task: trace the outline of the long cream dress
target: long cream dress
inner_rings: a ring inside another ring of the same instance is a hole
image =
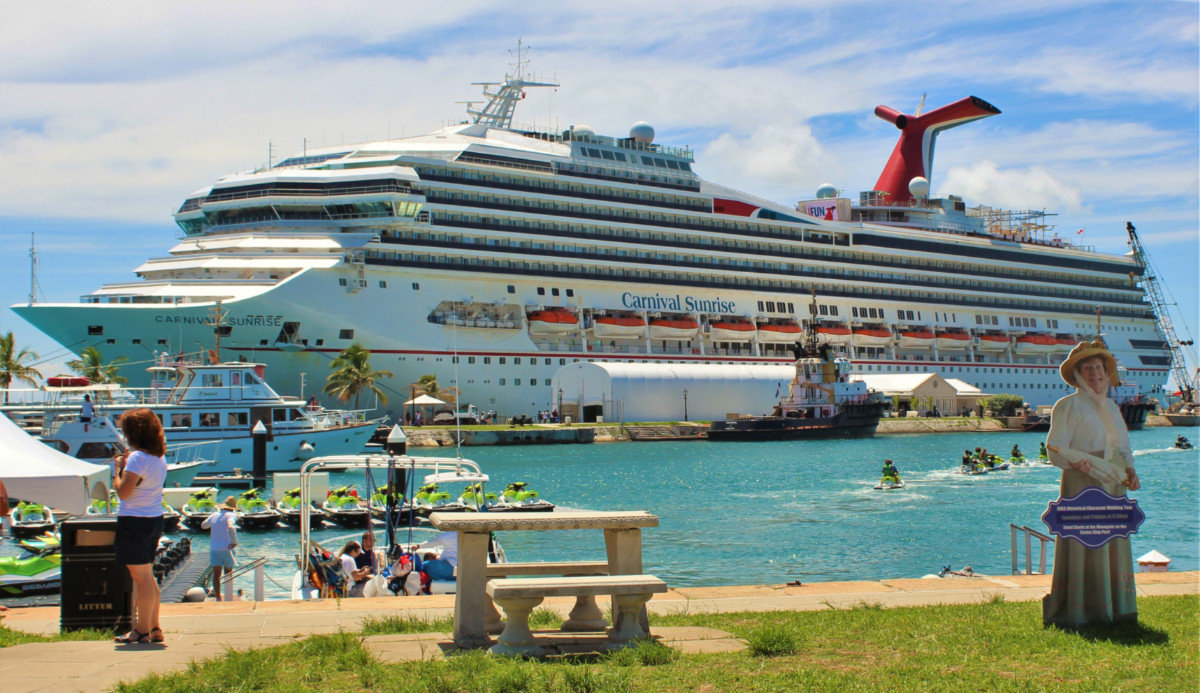
[[[1074,540],[1056,537],[1052,590],[1043,600],[1043,622],[1071,628],[1137,621],[1136,591],[1130,542],[1127,538],[1114,538],[1100,548],[1091,549]],[[1133,458],[1128,433],[1118,407],[1113,401],[1105,398],[1102,412],[1094,402],[1077,392],[1058,401],[1053,408],[1047,446],[1086,452],[1105,458],[1106,431],[1101,415],[1113,417],[1118,440],[1117,460],[1131,469]],[[1062,456],[1052,452],[1048,455],[1052,463],[1063,469],[1059,495],[1064,498],[1074,496],[1090,486],[1097,486],[1113,496],[1125,496],[1126,490],[1123,484],[1104,484],[1091,476],[1071,468]]]

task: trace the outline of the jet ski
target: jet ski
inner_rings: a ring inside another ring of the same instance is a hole
[[[1188,450],[1193,448],[1193,445],[1187,438],[1181,437],[1175,442],[1174,447],[1178,449]]]
[[[357,491],[350,486],[343,486],[330,492],[323,505],[323,510],[330,521],[342,527],[349,528],[369,528],[372,522],[370,508],[357,496]]]
[[[300,488],[296,488],[286,492],[276,506],[284,523],[293,528],[299,528],[302,518],[302,501]],[[323,526],[326,516],[321,509],[314,507],[309,507],[309,528],[317,528]]]
[[[540,498],[539,491],[527,488],[527,482],[520,481],[510,483],[499,497],[494,505],[489,506],[488,510],[492,512],[549,512],[554,510],[555,505]]]
[[[53,530],[56,524],[53,514],[49,507],[36,503],[31,503],[22,501],[11,512],[13,536],[19,539],[24,538],[32,538]]]
[[[181,512],[183,524],[193,530],[200,530],[204,521],[217,511],[217,507],[209,491],[200,491],[192,494],[188,501],[183,505]]]
[[[894,480],[890,478],[881,482],[873,487],[874,490],[896,490],[905,488],[906,484],[903,480]]]
[[[240,494],[237,501],[238,509],[235,520],[240,528],[248,530],[259,530],[272,529],[277,526],[281,516],[280,512],[269,505],[266,500],[261,499],[259,489],[251,489]]]
[[[0,597],[18,597],[57,593],[61,591],[61,565],[62,557],[59,543],[55,540],[39,548],[31,548],[22,543],[25,550],[20,556],[0,558]]]

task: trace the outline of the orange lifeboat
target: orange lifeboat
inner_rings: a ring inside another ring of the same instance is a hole
[[[700,327],[696,320],[689,318],[676,319],[670,318],[656,318],[649,321],[649,331],[651,339],[687,340],[696,336]]]
[[[754,324],[744,320],[720,320],[710,323],[712,341],[721,342],[746,342],[752,340],[756,330]]]
[[[971,343],[971,336],[967,332],[959,330],[949,330],[937,333],[934,340],[934,344],[940,349],[945,350],[960,350],[967,349]]]
[[[1003,351],[1007,349],[1010,341],[1008,335],[991,333],[993,334],[983,334],[979,335],[977,348],[982,351]]]
[[[814,328],[820,341],[824,343],[836,345],[842,345],[849,344],[851,339],[851,332],[850,328],[838,325],[820,325]]]
[[[559,334],[572,332],[578,330],[578,320],[575,314],[565,309],[551,308],[552,309],[536,310],[528,314],[529,333],[538,334]]]
[[[91,383],[87,377],[81,376],[61,375],[57,375],[46,378],[46,385],[50,387],[58,387],[62,388],[71,387],[86,387]]]
[[[645,333],[646,323],[643,318],[635,316],[614,316],[602,315],[594,317],[593,326],[593,335],[598,338],[629,339],[641,338]]]
[[[934,342],[935,338],[935,334],[931,331],[926,329],[907,329],[899,331],[899,348],[930,348]]]
[[[891,330],[878,326],[861,326],[852,328],[851,333],[851,342],[856,346],[885,346],[890,344],[893,338]]]
[[[1042,354],[1051,353],[1058,350],[1058,339],[1052,335],[1046,334],[1027,334],[1017,337],[1015,344],[1015,351],[1019,354]]]
[[[1072,335],[1060,334],[1055,336],[1056,342],[1057,344],[1055,350],[1057,352],[1070,352],[1078,343],[1077,339]]]
[[[793,343],[800,340],[804,331],[802,327],[792,322],[776,323],[768,323],[758,323],[757,330],[758,337],[760,342],[779,343]]]

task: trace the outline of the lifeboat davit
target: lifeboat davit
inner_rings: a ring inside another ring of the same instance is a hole
[[[1008,336],[1000,334],[981,334],[978,339],[977,348],[982,351],[1003,351],[1007,349],[1009,345],[1009,340]]]
[[[815,328],[819,340],[824,343],[835,345],[842,345],[849,344],[851,340],[851,330],[847,327],[831,325],[822,325]]]
[[[965,350],[971,345],[971,336],[967,332],[961,331],[946,331],[938,333],[935,337],[934,343],[940,350]]]
[[[899,335],[899,348],[929,348],[933,345],[935,338],[934,332],[927,330],[913,329],[902,330]]]
[[[529,332],[539,334],[557,334],[573,332],[578,330],[578,320],[574,313],[564,309],[533,310],[528,316]]]
[[[678,319],[662,318],[650,319],[649,326],[649,331],[651,339],[684,340],[691,339],[697,335],[699,328],[698,322],[689,318]]]
[[[711,333],[711,340],[719,342],[745,342],[752,341],[756,331],[755,325],[747,321],[720,320],[710,323]]]
[[[798,341],[802,338],[803,328],[794,323],[789,322],[787,323],[760,323],[757,327],[759,342],[780,343],[793,343]]]
[[[892,342],[893,336],[891,330],[880,327],[856,327],[851,330],[851,342],[856,346],[884,346],[888,345]]]
[[[1015,349],[1016,353],[1021,354],[1042,354],[1051,353],[1058,350],[1058,339],[1052,335],[1044,334],[1028,334],[1016,338]]]
[[[647,324],[643,318],[634,316],[628,317],[608,316],[595,316],[593,323],[593,335],[598,338],[629,339],[643,338]]]

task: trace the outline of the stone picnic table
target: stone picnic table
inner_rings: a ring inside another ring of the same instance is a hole
[[[555,511],[551,512],[498,512],[464,513],[433,512],[429,517],[430,524],[442,531],[456,531],[458,538],[458,557],[453,636],[456,646],[467,648],[489,647],[491,643],[485,625],[487,609],[486,572],[489,533],[494,531],[603,530],[610,575],[636,575],[642,573],[641,528],[658,526],[659,518],[645,511]],[[614,628],[622,618],[639,616],[619,614],[613,609]]]

